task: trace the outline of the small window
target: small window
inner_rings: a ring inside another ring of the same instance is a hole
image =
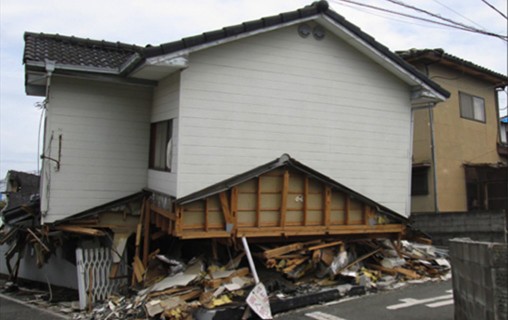
[[[150,141],[149,168],[152,169],[164,171],[171,171],[172,149],[172,120],[163,121],[151,124]]]
[[[460,113],[462,118],[469,119],[482,122],[485,122],[485,106],[484,99],[479,97],[473,96],[459,91],[460,107]]]
[[[416,195],[428,195],[429,193],[428,182],[428,167],[413,167],[412,170],[411,191],[411,195],[415,196]]]

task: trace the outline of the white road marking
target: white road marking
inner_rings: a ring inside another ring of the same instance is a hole
[[[448,300],[446,300],[429,304],[424,305],[431,308],[443,307],[442,306],[450,305],[454,303],[454,300],[452,299]]]
[[[431,298],[423,299],[412,299],[414,298],[398,299],[403,302],[399,304],[388,306],[387,305],[387,309],[391,310],[395,310],[403,308],[405,308],[417,305],[431,303],[429,302],[434,302],[440,300],[445,300],[451,299],[453,298],[453,294],[447,294],[449,295],[445,295]]]
[[[307,317],[319,320],[347,320],[342,318],[341,318],[325,313],[317,311],[318,312],[306,313],[305,316],[307,316]]]

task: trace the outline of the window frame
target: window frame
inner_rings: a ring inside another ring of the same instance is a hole
[[[459,91],[459,109],[461,118],[482,123],[486,123],[486,114],[485,99],[481,97],[477,96],[461,91]],[[476,114],[475,111],[475,105],[474,103],[475,99],[479,100],[482,102],[483,112],[483,120],[479,119]],[[464,109],[470,106],[465,106],[463,103],[463,97],[466,98],[470,99],[470,105],[472,113],[472,117],[468,116],[465,111]]]
[[[410,189],[411,196],[426,196],[430,194],[429,185],[429,174],[430,168],[427,166],[414,166],[412,167],[411,178],[411,191]],[[422,187],[417,190],[415,190],[414,185],[416,181],[415,177],[420,177],[424,180],[422,182],[421,180]]]
[[[153,122],[150,125],[149,155],[148,169],[152,170],[164,172],[172,172],[171,164],[172,158],[173,123],[173,119],[168,119],[163,121]],[[165,132],[158,132],[157,128],[158,130],[164,130],[163,125],[166,125]],[[169,161],[168,158],[168,146],[170,148]],[[168,162],[171,166],[167,167]],[[163,142],[159,141],[162,139]],[[161,150],[156,150],[159,148]]]

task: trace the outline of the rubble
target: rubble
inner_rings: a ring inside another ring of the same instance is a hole
[[[427,245],[411,243],[406,241],[394,242],[383,239],[359,240],[343,240],[330,239],[288,243],[278,245],[252,244],[252,251],[261,283],[266,285],[266,292],[272,314],[309,304],[338,299],[341,297],[397,288],[406,284],[428,281],[432,279],[446,279],[450,269],[446,251]],[[60,313],[71,315],[73,319],[89,320],[94,319],[181,319],[206,318],[205,313],[224,309],[245,310],[248,305],[256,307],[255,301],[263,296],[255,286],[255,281],[247,262],[245,252],[239,251],[229,259],[218,260],[204,254],[187,261],[180,257],[153,253],[140,281],[134,280],[130,295],[112,294],[104,303],[97,303],[89,310],[76,312],[77,303],[58,303],[57,308]],[[260,310],[264,315],[270,310]]]

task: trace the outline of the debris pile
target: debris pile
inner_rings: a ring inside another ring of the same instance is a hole
[[[333,239],[329,241],[317,240],[306,242],[296,242],[277,246],[253,245],[253,255],[257,262],[261,282],[266,284],[272,307],[278,303],[302,296],[333,290],[338,294],[330,295],[329,299],[376,290],[385,290],[398,287],[407,282],[419,282],[433,279],[443,279],[449,272],[450,266],[446,257],[447,253],[432,246],[412,243],[405,241],[395,242],[387,240],[353,240],[349,241]],[[246,301],[255,284],[248,266],[245,252],[238,252],[236,256],[225,263],[221,264],[204,254],[185,263],[182,259],[159,254],[158,250],[151,255],[147,268],[141,276],[143,281],[136,286],[135,294],[130,297],[126,296],[113,295],[104,304],[96,306],[91,312],[83,312],[75,315],[74,319],[137,319],[141,318],[182,319],[193,319],[196,314],[219,308],[246,309]]]
[[[288,278],[297,281],[302,280],[308,283],[311,276],[315,282],[324,283],[331,281],[346,280],[346,278],[354,278],[357,284],[365,285],[369,288],[375,288],[377,282],[385,276],[392,276],[401,281],[412,280],[424,280],[430,278],[438,278],[446,275],[451,268],[446,258],[446,251],[437,249],[430,245],[410,243],[406,241],[395,242],[384,240],[328,241],[317,240],[304,243],[300,242],[269,248],[263,247],[263,251],[256,256],[261,256],[267,268],[273,268]]]

